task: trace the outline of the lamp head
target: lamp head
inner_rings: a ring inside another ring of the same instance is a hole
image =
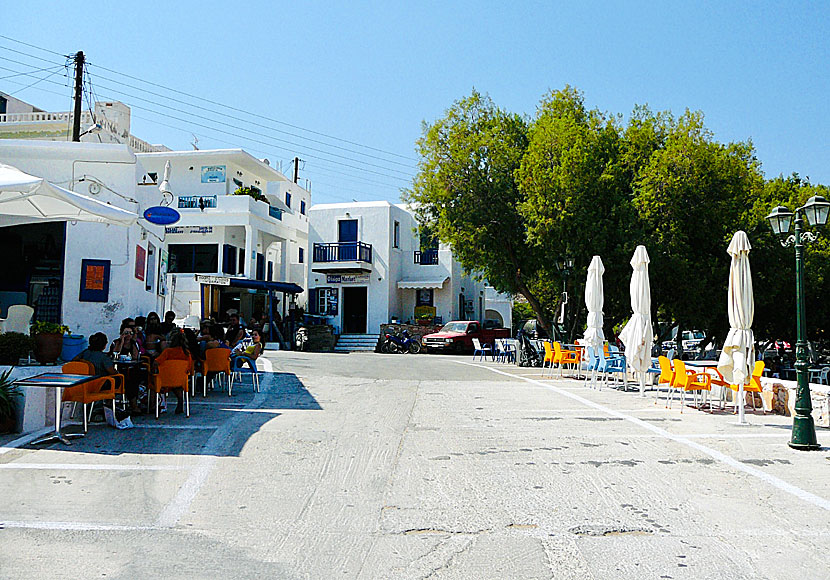
[[[773,231],[777,235],[783,235],[789,232],[790,227],[794,214],[786,206],[776,206],[766,218],[768,220]]]
[[[809,199],[805,205],[801,208],[805,215],[809,224],[813,226],[822,226],[826,224],[830,210],[830,203],[822,196],[814,196]]]

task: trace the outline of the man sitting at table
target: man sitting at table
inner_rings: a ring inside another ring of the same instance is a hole
[[[85,361],[93,364],[96,375],[112,375],[117,374],[112,358],[103,352],[108,342],[106,335],[100,332],[89,337],[89,347],[80,353],[72,360],[79,361]]]

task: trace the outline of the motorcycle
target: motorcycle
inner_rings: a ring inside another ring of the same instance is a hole
[[[421,348],[421,344],[418,338],[410,336],[407,330],[404,329],[399,335],[389,333],[385,334],[385,339],[381,346],[381,352],[386,353],[408,353],[416,354],[420,352]]]

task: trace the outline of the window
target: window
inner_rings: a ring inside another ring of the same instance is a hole
[[[300,264],[304,263],[304,248],[300,247],[299,250],[299,262]]]
[[[300,203],[300,213],[303,215],[305,215],[306,211],[306,204],[305,200],[301,200]]]
[[[238,248],[237,272],[237,274],[245,274],[245,248]]]
[[[237,248],[226,243],[223,247],[223,273],[233,275],[237,274]]]
[[[357,220],[338,220],[338,242],[354,242],[358,241],[358,224]]]
[[[337,316],[338,292],[337,288],[318,288],[310,290],[313,294],[312,298],[311,307],[315,309],[315,313],[321,315]]]
[[[214,244],[170,244],[168,248],[169,250],[169,272],[174,273],[215,273],[218,268],[218,246]]]
[[[400,248],[400,223],[397,221],[394,222],[393,237],[393,248]]]
[[[290,192],[286,191],[285,196],[285,203],[288,208],[291,208],[291,200],[292,196]]]
[[[145,291],[154,292],[155,288],[155,276],[156,272],[155,259],[156,249],[154,245],[148,244],[145,281]]]

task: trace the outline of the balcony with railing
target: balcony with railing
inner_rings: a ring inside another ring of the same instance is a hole
[[[419,265],[437,265],[439,262],[438,249],[433,250],[417,251],[414,252],[414,264]]]
[[[217,196],[178,196],[177,208],[181,209],[198,209],[217,208]]]
[[[342,272],[355,271],[368,272],[372,271],[372,245],[361,242],[338,242],[334,243],[317,243],[313,244],[312,261],[312,270],[318,272]]]

